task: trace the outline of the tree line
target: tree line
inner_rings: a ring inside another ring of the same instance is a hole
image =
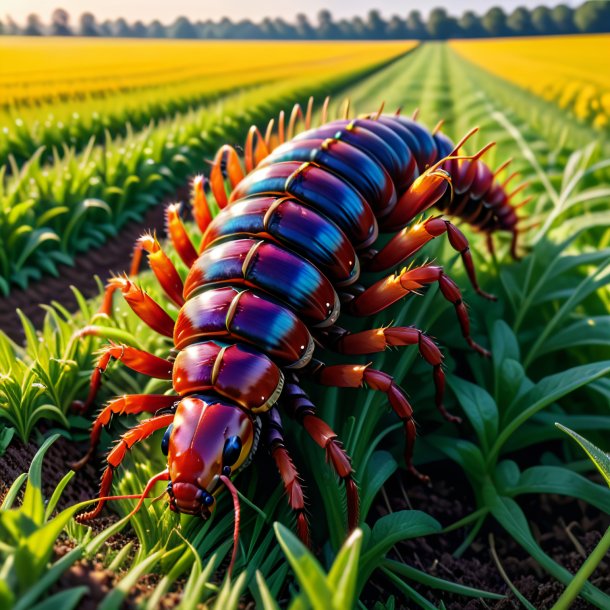
[[[234,22],[226,17],[218,21],[192,21],[183,15],[167,26],[156,19],[148,24],[140,20],[130,23],[123,19],[98,21],[92,13],[86,11],[73,23],[68,12],[60,8],[53,11],[50,23],[45,24],[37,14],[29,14],[24,25],[18,25],[9,15],[0,24],[0,34],[35,36],[47,35],[58,36],[86,36],[193,39],[328,39],[332,40],[351,39],[404,39],[435,40],[453,38],[470,38],[610,32],[610,1],[590,0],[576,8],[561,4],[552,8],[541,6],[531,9],[519,7],[507,14],[501,7],[492,7],[481,15],[468,10],[459,17],[452,16],[443,8],[432,9],[426,21],[418,10],[413,10],[405,18],[395,15],[386,21],[377,10],[371,10],[364,19],[358,16],[351,19],[335,20],[329,10],[321,10],[313,24],[305,14],[298,14],[294,22],[290,23],[280,18],[265,18],[259,24],[247,19]]]

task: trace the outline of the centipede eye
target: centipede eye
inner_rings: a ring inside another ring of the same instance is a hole
[[[170,436],[173,429],[173,424],[174,423],[170,424],[166,430],[161,443],[161,449],[163,454],[166,455],[168,454],[169,442]]]
[[[241,439],[237,436],[230,436],[225,442],[223,452],[223,466],[231,466],[236,463],[239,458],[241,452],[242,446]]]

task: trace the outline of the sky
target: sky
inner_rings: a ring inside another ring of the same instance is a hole
[[[335,18],[352,17],[356,15],[365,16],[370,9],[377,8],[385,18],[395,14],[404,16],[415,8],[425,15],[436,6],[446,8],[450,14],[459,16],[466,10],[472,10],[480,14],[484,13],[489,7],[501,5],[508,13],[518,6],[534,7],[543,4],[553,6],[560,3],[577,6],[585,0],[433,0],[429,3],[418,0],[335,0],[309,0],[305,2],[292,0],[95,0],[0,0],[0,20],[7,14],[21,24],[29,13],[38,13],[45,23],[49,21],[51,12],[58,7],[66,9],[72,16],[73,23],[82,12],[91,12],[100,20],[123,17],[130,21],[140,20],[147,22],[158,19],[165,23],[169,23],[182,14],[192,20],[218,19],[228,15],[234,22],[247,17],[257,22],[266,17],[281,17],[288,21],[293,21],[296,14],[303,12],[315,22],[315,14],[324,7],[330,10]]]

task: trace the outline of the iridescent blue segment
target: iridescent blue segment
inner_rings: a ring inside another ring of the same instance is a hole
[[[316,325],[324,322],[334,313],[338,298],[329,280],[308,260],[274,243],[258,239],[250,238],[229,241],[214,245],[206,249],[191,268],[185,283],[184,294],[186,298],[190,298],[194,291],[200,289],[206,285],[217,283],[241,284],[245,286],[260,289],[290,306],[298,316]]]
[[[347,143],[357,148],[367,155],[371,156],[380,163],[391,177],[395,184],[399,184],[402,171],[402,160],[384,139],[372,131],[363,126],[359,120],[352,121],[338,121],[297,135],[293,140],[298,141],[308,139],[337,139]],[[401,149],[406,148],[403,142],[398,138]],[[390,134],[392,130],[385,128]],[[409,154],[407,149],[405,155]]]
[[[331,220],[294,200],[269,197],[255,197],[236,202],[224,210],[214,219],[205,236],[206,244],[231,236],[270,236],[312,262],[333,281],[339,284],[350,283],[358,278],[358,273],[356,253],[344,232]],[[269,215],[270,206],[275,206]]]
[[[380,117],[380,121],[385,125],[393,129],[396,134],[403,139],[410,148],[416,159],[420,173],[437,160],[438,154],[434,139],[428,131],[422,126],[413,120],[400,116],[394,117]]]
[[[346,142],[334,139],[315,139],[311,140],[293,141],[288,142],[274,150],[263,162],[263,166],[286,161],[310,161],[332,172],[353,186],[376,211],[383,212],[392,208],[396,202],[396,194],[392,180],[381,164],[372,157]]]

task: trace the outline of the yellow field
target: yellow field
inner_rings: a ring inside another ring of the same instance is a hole
[[[106,95],[136,89],[191,83],[201,92],[227,89],[255,83],[311,74],[327,75],[333,71],[344,72],[381,62],[415,47],[415,42],[316,42],[140,40],[69,38],[0,37],[0,106]]]
[[[464,41],[452,41],[451,46],[468,60],[553,102],[600,128],[607,126],[610,119],[610,34],[581,36],[564,36]]]

